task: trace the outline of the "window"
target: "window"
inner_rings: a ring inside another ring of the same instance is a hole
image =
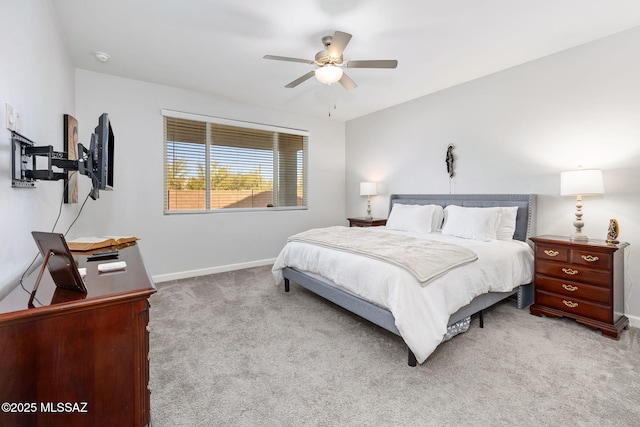
[[[306,163],[308,132],[250,123],[234,121],[163,110],[164,121],[165,173],[165,213],[215,211],[238,209],[305,209],[307,205],[307,184]]]

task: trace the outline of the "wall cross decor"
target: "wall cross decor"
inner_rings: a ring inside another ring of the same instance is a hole
[[[446,161],[447,171],[451,179],[454,175],[454,161],[453,150],[454,146],[451,143],[447,148],[446,157]]]

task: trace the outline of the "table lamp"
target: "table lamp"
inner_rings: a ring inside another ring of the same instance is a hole
[[[587,195],[591,195],[604,194],[604,190],[602,174],[602,170],[587,170],[580,169],[573,171],[561,172],[561,196],[572,195],[576,195],[576,205],[575,220],[573,224],[575,228],[575,232],[569,239],[573,241],[589,241],[588,237],[581,231],[584,224],[582,220],[582,196]]]
[[[368,201],[367,210],[367,214],[366,219],[372,219],[371,210],[370,200],[371,196],[377,195],[377,186],[375,182],[360,182],[360,196],[367,196],[367,203]]]

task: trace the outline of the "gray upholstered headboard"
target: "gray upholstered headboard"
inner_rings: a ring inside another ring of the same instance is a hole
[[[468,207],[478,207],[517,206],[516,228],[514,239],[526,242],[528,238],[535,235],[536,213],[536,194],[440,194],[406,195],[392,194],[390,197],[390,202],[389,213],[395,203],[408,204],[418,204],[422,205],[433,204],[437,204],[445,207],[451,204]]]

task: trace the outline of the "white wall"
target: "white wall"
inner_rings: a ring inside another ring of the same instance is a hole
[[[379,181],[379,196],[372,198],[374,216],[387,217],[388,194],[396,193],[537,193],[538,197],[538,234],[572,234],[576,198],[560,196],[559,172],[583,167],[603,169],[605,196],[584,197],[584,232],[592,238],[605,239],[609,218],[618,218],[622,239],[631,243],[626,254],[626,312],[634,326],[640,326],[640,290],[634,288],[640,280],[640,221],[637,214],[640,204],[640,138],[640,27],[632,30],[547,57],[348,122],[346,126],[346,190],[348,215],[364,215],[367,201],[358,195],[360,180]],[[450,184],[444,160],[448,144],[454,144],[456,158],[454,178]]]
[[[195,92],[81,70],[76,70],[77,107],[81,141],[87,140],[101,113],[109,113],[116,140],[114,192],[101,192],[98,201],[89,201],[79,221],[79,229],[97,235],[135,235],[141,238],[140,244],[146,264],[156,281],[214,272],[234,268],[272,262],[290,235],[311,227],[345,224],[344,123],[326,119],[315,119],[271,109],[251,106]],[[309,144],[309,209],[300,211],[247,212],[170,215],[163,215],[163,122],[160,109],[166,109],[306,130],[310,131]],[[80,198],[90,189],[87,182],[80,189]]]
[[[57,25],[57,19],[49,1],[45,0],[0,1],[0,26],[2,33],[0,40],[0,154],[0,298],[12,289],[38,251],[30,233],[34,230],[51,231],[57,215],[64,188],[62,182],[38,182],[36,189],[15,189],[11,187],[11,132],[5,128],[5,103],[9,103],[20,113],[21,133],[39,145],[53,145],[56,150],[63,150],[63,114],[75,114],[75,98],[74,71]],[[77,206],[64,206],[59,224],[56,231],[65,231],[76,213]]]

